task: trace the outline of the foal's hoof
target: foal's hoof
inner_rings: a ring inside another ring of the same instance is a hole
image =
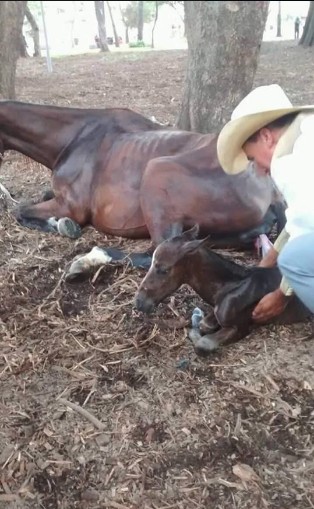
[[[189,334],[189,338],[193,345],[196,354],[200,356],[205,356],[215,351],[219,348],[219,342],[209,335],[201,336],[199,330],[195,329],[190,329]]]
[[[216,351],[219,347],[219,343],[214,339],[209,336],[202,336],[194,345],[195,353],[200,356],[205,356],[211,353]]]
[[[192,322],[192,326],[194,329],[198,329],[202,320],[203,320],[204,316],[204,314],[202,310],[197,307],[193,310],[191,321]]]
[[[82,235],[82,231],[80,225],[71,219],[67,217],[64,217],[59,219],[57,225],[57,229],[60,235],[63,236],[68,237],[72,239],[76,239],[80,237]]]

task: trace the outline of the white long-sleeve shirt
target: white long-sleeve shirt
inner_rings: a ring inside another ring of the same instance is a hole
[[[303,234],[309,233],[314,231],[314,114],[309,114],[300,124],[300,134],[294,143],[293,148],[291,153],[277,158],[272,162],[271,169],[271,175],[278,188],[283,195],[287,203],[286,216],[287,221],[285,228],[291,239]]]

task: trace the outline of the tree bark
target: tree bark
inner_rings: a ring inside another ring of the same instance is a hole
[[[129,27],[126,19],[123,13],[123,11],[121,7],[120,2],[119,5],[120,13],[122,21],[125,26],[125,40],[126,44],[129,44]]]
[[[281,25],[282,18],[281,17],[281,1],[279,0],[278,2],[278,6],[277,23],[277,37],[281,37],[282,36]]]
[[[268,1],[187,1],[185,5],[186,30],[188,43],[188,60],[183,97],[180,111],[176,124],[181,129],[196,131],[204,133],[217,133],[230,118],[231,113],[234,108],[252,88],[259,57],[260,48],[268,12]]]
[[[304,27],[302,35],[300,39],[299,44],[303,46],[304,47],[309,47],[314,45],[314,1],[312,0],[310,2],[309,9]]]
[[[102,0],[95,0],[94,2],[95,8],[95,12],[98,25],[99,41],[100,50],[103,52],[110,52],[109,47],[107,41],[107,36],[105,24],[105,18],[104,1]]]
[[[20,38],[20,49],[19,56],[23,58],[28,58],[29,56],[28,52],[27,51],[27,43],[25,37],[21,31]]]
[[[26,6],[26,9],[25,14],[28,21],[31,27],[31,34],[33,39],[34,47],[34,52],[33,56],[36,57],[41,57],[40,43],[39,34],[39,28],[35,19],[33,15],[28,6]]]
[[[19,55],[20,55],[24,14],[25,16],[26,1],[14,1],[4,1],[0,2],[0,97],[7,99],[15,99],[15,84],[16,66]]]
[[[109,1],[106,1],[109,13],[111,20],[113,31],[114,36],[115,46],[118,47],[120,46],[119,39],[117,32],[116,27],[113,16],[111,6]]]
[[[138,1],[138,32],[137,39],[138,41],[142,41],[143,39],[143,35],[144,17],[144,2],[142,1]]]
[[[152,30],[152,38],[151,47],[154,48],[154,33],[156,25],[158,18],[158,13],[159,13],[158,9],[159,5],[157,0],[155,2],[155,15],[154,22]]]

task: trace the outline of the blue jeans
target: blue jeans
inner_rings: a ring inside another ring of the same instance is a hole
[[[278,266],[281,273],[287,280],[296,295],[311,312],[314,313],[314,232],[308,234],[302,235],[289,241],[283,248],[278,257]]]

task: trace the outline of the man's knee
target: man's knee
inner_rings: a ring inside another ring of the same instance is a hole
[[[278,266],[282,273],[287,274],[287,272],[300,272],[304,274],[313,274],[314,270],[313,260],[314,246],[314,234],[301,236],[289,241],[284,247],[277,259]]]
[[[279,270],[282,272],[290,271],[292,266],[293,266],[293,257],[290,252],[292,250],[289,250],[286,246],[279,255],[277,261]]]

